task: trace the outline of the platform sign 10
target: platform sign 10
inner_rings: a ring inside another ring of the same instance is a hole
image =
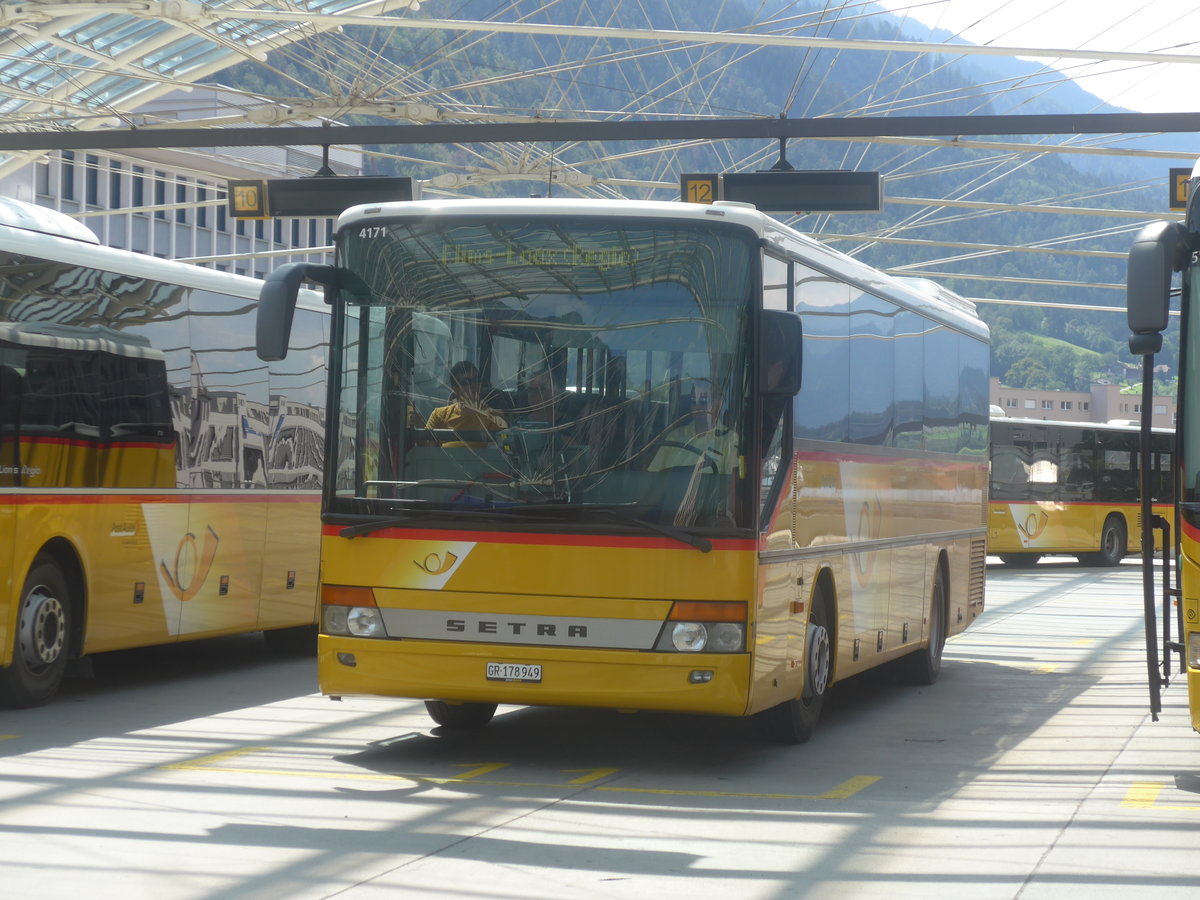
[[[262,219],[269,218],[267,207],[267,182],[263,180],[256,180],[244,181],[230,181],[227,188],[228,204],[230,213],[234,218],[245,219]]]

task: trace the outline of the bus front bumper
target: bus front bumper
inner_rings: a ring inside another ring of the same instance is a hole
[[[331,696],[366,695],[505,704],[609,708],[738,716],[746,714],[750,681],[750,654],[695,654],[554,648],[412,640],[365,639],[322,634],[317,642],[320,691]],[[539,683],[487,679],[488,663],[508,663],[541,667]]]

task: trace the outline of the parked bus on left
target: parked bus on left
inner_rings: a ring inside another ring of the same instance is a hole
[[[253,321],[260,284],[258,280],[101,246],[87,227],[52,210],[0,199],[0,558],[10,562],[0,570],[0,706],[32,707],[52,699],[70,662],[93,653],[260,630],[278,649],[301,647],[316,638],[319,487],[323,462],[326,320],[320,296],[309,291],[296,314],[304,349],[281,364],[263,364],[254,354]]]

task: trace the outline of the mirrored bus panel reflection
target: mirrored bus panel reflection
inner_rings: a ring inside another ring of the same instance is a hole
[[[811,735],[830,684],[885,663],[926,684],[938,675],[946,636],[965,629],[983,610],[987,469],[988,333],[971,304],[930,284],[896,280],[811,240],[745,205],[513,200],[396,203],[350,209],[338,220],[335,266],[290,265],[274,272],[264,287],[258,323],[260,357],[290,358],[286,327],[296,286],[307,280],[327,286],[332,306],[330,422],[323,501],[321,687],[329,695],[361,694],[419,698],[442,727],[468,729],[486,725],[498,704],[581,706],[757,717],[768,735],[799,742]]]
[[[263,631],[275,646],[311,646],[316,624],[319,487],[323,466],[328,319],[319,296],[304,292],[292,331],[298,352],[286,363],[269,366],[257,359],[250,337],[260,281],[101,247],[85,228],[51,211],[3,199],[0,203],[0,556],[10,563],[0,573],[0,704],[23,707],[44,703],[54,695],[71,660],[100,652],[216,635]]]

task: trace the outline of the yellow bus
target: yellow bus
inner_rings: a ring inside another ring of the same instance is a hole
[[[996,417],[991,420],[988,549],[1011,567],[1030,567],[1046,555],[1071,555],[1084,565],[1113,566],[1140,549],[1140,439],[1138,426],[1118,423],[1102,424]],[[1151,459],[1152,502],[1158,515],[1168,516],[1173,494],[1174,435],[1170,430],[1155,430]]]
[[[54,695],[70,662],[98,652],[262,629],[276,646],[312,644],[318,612],[319,485],[323,463],[327,318],[318,295],[306,291],[299,304],[296,336],[304,345],[288,365],[267,366],[257,359],[250,336],[261,281],[102,247],[88,229],[66,216],[16,201],[0,200],[0,557],[7,562],[0,570],[0,704],[24,708],[44,703]]]
[[[595,707],[757,717],[768,735],[793,743],[811,736],[829,684],[891,661],[925,684],[938,676],[945,638],[974,622],[984,607],[988,408],[988,333],[972,304],[929,283],[898,281],[822,245],[743,204],[700,205],[634,201],[464,200],[351,207],[337,220],[335,266],[289,264],[268,276],[260,305],[257,346],[263,360],[284,359],[295,289],[306,280],[325,285],[332,312],[330,422],[322,514],[322,621],[318,649],[320,687],[325,694],[422,698],[435,722],[451,730],[483,727],[500,704]]]

